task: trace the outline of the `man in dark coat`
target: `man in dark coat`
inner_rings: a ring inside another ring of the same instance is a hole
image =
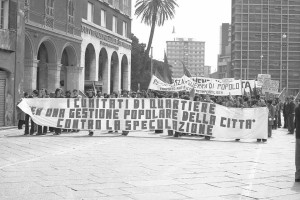
[[[293,96],[289,97],[289,100],[287,106],[286,110],[287,108],[288,120],[288,129],[289,133],[287,134],[294,134],[294,128],[295,130],[294,124],[295,108],[294,98]]]
[[[296,142],[295,159],[296,170],[295,175],[295,182],[300,182],[300,105],[298,105],[295,110],[295,119],[296,135]]]
[[[282,128],[288,128],[288,120],[287,122],[288,117],[287,110],[288,99],[286,96],[285,101],[283,104],[283,111],[284,123],[284,127]]]

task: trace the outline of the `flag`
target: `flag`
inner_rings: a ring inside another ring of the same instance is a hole
[[[300,91],[299,91],[295,98],[295,100],[298,99],[300,99]]]
[[[175,34],[175,26],[173,26],[173,29],[172,34]]]
[[[165,50],[164,52],[164,71],[163,69],[164,73],[164,78],[165,82],[170,83],[171,83],[172,77],[172,73],[170,69],[171,66],[168,64],[168,61],[167,56]]]
[[[88,97],[80,90],[78,90],[80,95],[83,97]]]
[[[189,71],[185,66],[183,62],[182,65],[183,63],[183,67],[184,75],[186,75],[188,77],[192,77],[191,73]]]
[[[163,76],[161,74],[157,68],[155,68],[155,70],[154,74],[156,77],[164,82],[165,82],[165,80]]]
[[[190,94],[190,100],[193,101],[195,96],[195,89],[193,87],[192,89],[189,94]]]
[[[280,101],[284,102],[285,101],[286,93],[286,88],[284,88],[281,92],[278,97]]]

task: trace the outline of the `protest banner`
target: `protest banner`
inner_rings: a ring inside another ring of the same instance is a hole
[[[242,92],[243,94],[246,93],[251,95],[255,87],[255,80],[244,80],[240,81],[242,82]]]
[[[271,75],[269,74],[258,74],[256,85],[258,87],[262,87],[264,83],[265,80],[270,80],[271,79]]]
[[[185,90],[185,81],[182,79],[178,79],[176,82],[176,84],[169,84],[162,81],[156,77],[157,76],[152,75],[151,81],[150,81],[148,89],[156,90],[159,91],[163,91],[176,92]]]
[[[242,95],[241,84],[241,80],[239,80],[229,79],[224,82],[220,79],[204,78],[201,80],[202,77],[192,78],[185,76],[184,76],[180,78],[174,78],[172,84],[168,84],[163,82],[157,78],[158,77],[153,76],[150,83],[149,88],[150,89],[164,91],[182,91],[180,90],[190,91],[194,88],[195,89],[195,93],[200,94],[205,94],[223,96],[230,95],[228,94],[235,95]]]
[[[254,108],[229,108],[212,103],[185,100],[181,99],[168,99],[118,98],[114,99],[98,98],[56,98],[52,99],[48,98],[32,98],[30,99],[23,99],[18,106],[26,113],[30,115],[36,124],[46,126],[67,129],[94,130],[125,130],[129,131],[146,130],[163,130],[163,129],[215,137],[220,138],[228,138],[233,139],[238,138],[247,139],[267,138],[268,110],[266,107]]]
[[[267,79],[265,79],[263,84],[262,87],[262,93],[265,94],[267,92],[273,94],[278,94],[279,85],[279,81]]]

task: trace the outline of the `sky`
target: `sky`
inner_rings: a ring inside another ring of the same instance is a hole
[[[153,55],[154,59],[163,60],[164,56],[164,51],[166,48],[166,41],[174,40],[174,38],[193,38],[198,41],[205,41],[205,65],[212,66],[212,72],[215,72],[217,68],[217,55],[219,54],[220,44],[220,27],[222,23],[231,23],[231,0],[177,0],[178,7],[175,8],[175,16],[172,20],[166,21],[164,25],[159,27],[157,26],[155,30],[154,37],[152,45],[153,49]],[[140,43],[148,43],[148,40],[150,32],[150,26],[141,23],[141,19],[134,15],[135,10],[134,6],[137,0],[132,1],[133,6],[132,13],[132,23],[131,32],[139,38]],[[172,34],[173,28],[175,26],[175,34]]]

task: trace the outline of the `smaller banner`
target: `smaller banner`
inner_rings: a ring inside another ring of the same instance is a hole
[[[168,84],[163,82],[153,75],[151,81],[149,85],[149,89],[157,90],[162,91],[172,91],[172,92],[184,90],[187,91],[191,91],[194,87],[195,93],[200,94],[206,94],[219,96],[236,95],[242,95],[242,85],[241,80],[227,79],[223,81],[222,79],[203,78],[197,77],[189,78],[191,77],[184,76],[180,78],[173,78],[173,82],[172,84]]]
[[[267,79],[265,79],[262,87],[262,93],[265,94],[266,92],[274,94],[278,94],[279,85],[279,81]]]
[[[271,79],[271,75],[269,74],[258,74],[256,86],[258,87],[262,87],[264,83],[265,80],[270,80]]]

